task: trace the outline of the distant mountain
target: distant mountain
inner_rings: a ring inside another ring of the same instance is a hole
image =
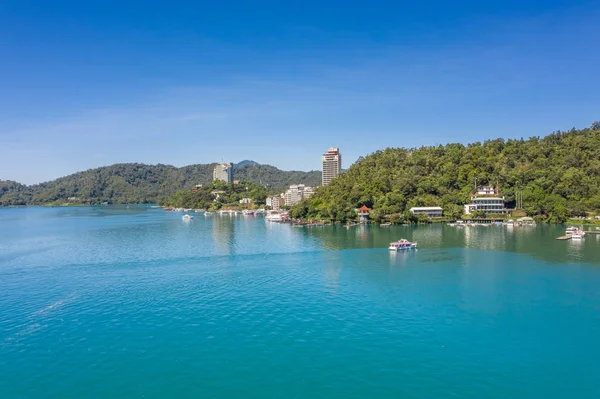
[[[248,165],[259,165],[259,163],[255,161],[249,160],[244,160],[238,163],[234,164],[234,168],[237,168]]]
[[[28,186],[12,181],[0,181],[0,206],[58,203],[80,203],[84,204],[108,202],[115,203],[155,203],[169,197],[179,190],[190,188],[197,184],[207,184],[211,182],[214,164],[199,164],[186,166],[179,168],[169,165],[149,165],[138,163],[117,164],[76,173],[49,182]],[[283,171],[269,165],[261,165],[251,161],[241,161],[246,164],[234,167],[234,178],[238,180],[246,180],[257,184],[268,185],[278,190],[295,183],[301,183],[309,185],[319,185],[322,173],[318,171],[305,172],[293,171]]]

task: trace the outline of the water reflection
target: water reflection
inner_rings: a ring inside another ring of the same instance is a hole
[[[388,227],[370,226],[356,226],[348,229],[342,226],[332,226],[316,228],[298,228],[299,234],[327,250],[337,250],[353,248],[387,248],[389,242],[404,238],[418,243],[418,249],[425,250],[439,248],[464,248],[476,250],[516,252],[528,254],[548,261],[561,263],[578,262],[600,263],[600,235],[589,235],[578,243],[573,240],[567,241],[557,241],[555,238],[564,234],[564,226],[542,225],[533,228],[525,227],[487,226],[455,227],[439,224],[422,226],[392,226]]]
[[[231,218],[223,216],[218,216],[210,219],[212,223],[212,237],[215,254],[220,255],[230,255],[235,253],[235,243],[234,239],[235,229],[235,225]]]

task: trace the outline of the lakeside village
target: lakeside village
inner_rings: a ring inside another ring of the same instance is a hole
[[[474,227],[505,226],[509,228],[519,227],[530,228],[537,226],[535,220],[526,216],[521,209],[509,209],[505,207],[505,199],[501,194],[498,186],[475,186],[470,198],[471,202],[464,205],[462,217],[456,220],[444,216],[443,208],[436,206],[412,207],[408,211],[403,224],[424,223],[446,223],[450,226],[459,228]],[[324,226],[333,222],[331,220],[309,221],[292,218],[286,210],[315,194],[315,188],[300,184],[292,184],[285,192],[274,195],[268,195],[263,202],[264,207],[258,207],[250,197],[244,197],[238,200],[239,204],[226,206],[218,210],[165,207],[166,211],[186,212],[181,219],[188,220],[194,219],[190,212],[202,214],[206,217],[216,214],[224,216],[242,215],[247,216],[264,215],[267,222],[290,223],[297,226]],[[326,185],[341,173],[342,158],[339,148],[330,148],[322,157],[322,186]],[[239,181],[234,179],[233,163],[219,163],[213,169],[213,182],[221,182],[230,185],[240,185]],[[348,228],[358,225],[372,223],[370,219],[371,209],[365,205],[355,210],[357,218],[344,226]],[[567,227],[565,235],[557,238],[558,240],[581,239],[587,234],[600,234],[600,230],[584,232],[582,227]],[[416,249],[416,244],[401,240],[393,243],[395,250]],[[216,203],[227,191],[215,189],[209,192]],[[582,224],[586,220],[599,221],[600,216],[580,218]],[[192,194],[202,189],[204,185],[197,185],[191,188]],[[385,227],[392,225],[392,221],[388,220],[378,225]]]

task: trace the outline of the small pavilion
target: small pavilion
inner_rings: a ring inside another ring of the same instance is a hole
[[[363,206],[357,209],[357,210],[359,217],[359,222],[362,223],[368,223],[369,220],[370,208],[369,208],[365,205],[363,205]]]

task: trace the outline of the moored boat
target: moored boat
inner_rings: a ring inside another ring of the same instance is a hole
[[[574,231],[570,234],[572,239],[581,239],[585,236],[585,232],[584,232],[580,230],[576,230],[578,231]]]
[[[390,243],[388,249],[393,251],[397,251],[410,250],[416,249],[417,243],[412,243],[409,241],[405,239],[400,239],[399,241],[393,242]]]
[[[566,235],[571,237],[571,239],[581,239],[585,236],[585,232],[577,227],[571,226],[566,229]]]
[[[182,219],[185,220],[189,220],[193,219],[193,216],[191,216],[187,214],[186,214],[182,216]]]

